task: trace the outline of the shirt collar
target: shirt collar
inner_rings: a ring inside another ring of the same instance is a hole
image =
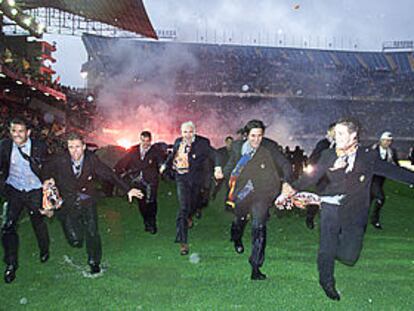
[[[190,143],[190,144],[194,143],[195,139],[196,139],[196,135],[194,135],[191,140]],[[183,142],[187,142],[186,141],[183,137],[182,140]]]
[[[21,146],[19,146],[14,142],[13,141],[13,146],[17,148],[22,148],[20,149],[26,152],[26,153],[30,152],[31,148],[31,144],[32,144],[30,137],[29,137],[25,143]]]
[[[248,154],[252,154],[253,155],[256,151],[258,149],[254,149],[247,140],[243,143],[242,150],[242,155]]]
[[[140,151],[143,152],[143,151],[146,152],[150,149],[152,145],[150,145],[146,148],[144,148],[140,143],[139,147],[140,145]]]
[[[83,155],[79,161],[74,161],[76,160],[71,159],[72,164],[75,165],[81,165],[82,167],[85,155]]]

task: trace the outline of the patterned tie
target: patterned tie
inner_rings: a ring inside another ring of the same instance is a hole
[[[78,178],[80,177],[81,173],[81,165],[79,164],[73,163],[73,165],[75,170],[74,174],[75,172],[75,177]]]
[[[143,148],[140,148],[140,151],[141,161],[143,161],[145,157],[147,150]]]

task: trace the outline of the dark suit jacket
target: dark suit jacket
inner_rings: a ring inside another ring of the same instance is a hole
[[[64,205],[72,205],[80,193],[81,194],[85,194],[91,197],[91,200],[96,201],[97,193],[95,186],[96,179],[107,181],[113,183],[126,193],[130,187],[122,181],[122,179],[115,174],[112,169],[106,165],[93,153],[87,150],[85,152],[83,166],[80,178],[76,178],[73,172],[71,158],[68,152],[61,154],[55,156],[46,163],[45,168],[45,176],[47,179],[54,178],[57,186],[64,201]]]
[[[31,155],[30,166],[33,172],[38,176],[41,181],[43,180],[43,165],[47,159],[48,155],[47,147],[45,143],[39,140],[31,139]],[[5,181],[6,181],[9,175],[11,153],[12,151],[13,141],[10,139],[4,139],[0,141],[0,190],[3,189]]]
[[[260,146],[253,157],[248,163],[238,178],[235,191],[236,193],[245,186],[249,179],[252,181],[254,188],[254,199],[260,199],[269,204],[280,192],[281,185],[282,181],[275,163],[279,166],[282,171],[290,178],[292,174],[290,162],[285,157],[279,150],[276,143],[270,140],[263,140]],[[228,162],[223,171],[227,180],[229,180],[232,171],[239,161],[242,155],[242,147],[245,141],[239,141],[241,140],[233,142],[233,152]]]
[[[158,177],[159,173],[159,168],[164,161],[166,157],[166,153],[157,145],[152,145],[145,155],[144,159],[141,161],[140,148],[140,144],[132,147],[130,151],[115,165],[116,172],[121,173],[129,173],[135,177],[139,175],[141,171],[142,172],[144,180],[151,185],[157,187],[159,179]]]
[[[331,143],[327,138],[321,139],[323,140],[318,141],[310,156],[309,157],[308,163],[310,164],[314,164],[318,162],[319,158],[320,158],[323,151],[330,148],[331,144]]]
[[[280,151],[279,146],[276,142],[272,140],[264,137],[260,145],[265,148],[269,151],[271,156],[273,160],[273,164],[276,169],[278,174],[278,178],[288,182],[292,181],[293,176],[292,171],[292,165],[282,152]],[[245,140],[238,140],[233,142],[232,152],[228,161],[226,165],[223,170],[224,176],[228,180],[233,169],[241,157],[241,150]]]
[[[354,224],[364,226],[367,224],[370,201],[370,188],[374,174],[409,184],[414,184],[414,172],[405,169],[381,160],[375,151],[370,148],[359,147],[357,152],[353,170],[350,173],[346,174],[344,169],[339,169],[334,171],[330,170],[337,158],[336,153],[334,149],[328,149],[323,152],[319,161],[314,167],[314,171],[310,174],[304,175],[296,181],[291,184],[296,190],[304,190],[314,185],[326,174],[328,181],[327,186],[318,194],[330,196],[338,194],[346,194],[341,206],[341,218],[343,223],[348,224]]]
[[[224,168],[230,158],[231,155],[233,151],[231,150],[229,151],[226,146],[220,148],[216,150],[220,163],[221,167],[223,167]]]
[[[209,166],[205,162],[210,160],[214,162],[218,167],[219,161],[217,156],[215,150],[211,147],[210,142],[207,138],[197,135],[196,134],[194,142],[191,145],[191,149],[188,156],[189,160],[189,171],[188,176],[192,182],[199,184],[203,184],[207,173],[205,168]],[[173,162],[180,145],[182,141],[182,136],[175,141],[173,148],[173,152],[170,154],[165,162],[167,168],[171,170]]]
[[[386,161],[395,165],[399,166],[398,158],[396,149],[390,147],[392,155],[391,159],[386,158],[385,160],[382,159],[380,155],[379,145],[375,144],[374,146],[373,144],[373,150],[377,153],[379,160]],[[372,186],[372,192],[374,193],[382,190],[383,185],[385,181],[385,178],[381,176],[374,176]]]
[[[327,138],[324,138],[317,143],[309,158],[308,163],[311,165],[315,165],[319,160],[322,154],[322,152],[330,148],[332,144]],[[322,177],[317,184],[316,187],[317,192],[318,192],[322,191],[324,187],[328,184],[328,180],[326,177]]]

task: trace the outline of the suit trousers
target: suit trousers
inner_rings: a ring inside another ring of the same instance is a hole
[[[62,206],[67,209],[65,212],[59,219],[60,219],[65,236],[69,244],[74,247],[82,247],[84,240],[86,243],[86,247],[88,258],[88,264],[100,264],[102,256],[102,249],[101,240],[98,228],[98,221],[96,203],[92,200],[76,200],[73,205]]]
[[[360,255],[362,249],[365,230],[366,226],[362,226],[358,224],[343,224],[341,221],[341,209],[345,209],[346,206],[331,205],[323,203],[321,208],[320,227],[320,242],[317,262],[320,282],[322,284],[334,283],[334,267],[335,259],[347,265],[353,266],[357,261]]]
[[[176,175],[176,181],[177,193],[179,204],[179,208],[176,219],[176,236],[175,243],[188,243],[188,219],[195,211],[199,204],[201,200],[200,193],[201,185],[195,182],[190,178],[188,174],[181,175]]]
[[[245,227],[248,221],[248,214],[250,214],[252,221],[252,230],[251,234],[252,238],[252,249],[249,261],[252,267],[257,268],[261,267],[264,264],[267,233],[266,230],[266,224],[269,217],[269,204],[265,200],[258,198],[256,199],[252,198],[250,199],[246,198],[246,202],[238,204],[234,210],[235,216],[231,226],[231,241],[241,241]]]
[[[148,184],[150,183],[140,184],[133,186],[139,189],[144,193],[144,197],[138,201],[138,207],[140,212],[143,219],[144,224],[146,228],[156,228],[157,203],[157,195],[158,185]]]
[[[383,188],[384,180],[377,177],[373,180],[371,188],[371,204],[374,200],[374,204],[373,209],[371,213],[371,221],[372,223],[376,223],[380,221],[380,216],[381,210],[383,206],[385,203],[385,196]]]
[[[42,189],[33,190],[28,192],[20,191],[9,185],[6,185],[5,190],[7,202],[7,206],[3,212],[2,237],[2,241],[4,249],[4,260],[7,265],[13,265],[17,267],[18,261],[18,257],[19,237],[17,231],[17,224],[22,211],[25,208],[28,212],[40,252],[40,254],[46,254],[49,250],[49,236],[47,226],[44,220],[44,216],[39,211],[42,205]]]

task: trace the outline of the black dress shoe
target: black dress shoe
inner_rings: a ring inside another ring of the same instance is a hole
[[[321,286],[325,292],[326,296],[333,300],[335,300],[339,301],[340,299],[340,295],[335,288],[335,285],[331,283],[326,283],[328,284],[321,284]]]
[[[372,222],[372,224],[375,229],[382,230],[383,228],[380,222]]]
[[[43,263],[47,262],[49,259],[49,252],[45,252],[47,253],[40,254],[40,262]]]
[[[4,279],[5,283],[10,283],[14,281],[16,277],[16,270],[15,266],[11,265],[8,265],[4,273]]]
[[[189,248],[188,244],[184,243],[181,243],[180,246],[180,253],[183,257],[184,256],[189,254]]]
[[[148,232],[153,235],[155,235],[157,232],[157,227],[154,226],[154,227],[149,228]]]
[[[307,217],[305,223],[307,228],[311,230],[315,229],[314,228],[314,222],[313,218],[311,218]]]
[[[239,241],[234,241],[234,248],[236,252],[236,253],[240,254],[244,253],[244,248],[243,244],[241,240],[237,240]]]
[[[93,274],[97,274],[101,272],[101,269],[99,264],[90,264],[90,273]]]
[[[259,268],[254,268],[252,269],[251,280],[264,280],[268,277],[260,271]]]

